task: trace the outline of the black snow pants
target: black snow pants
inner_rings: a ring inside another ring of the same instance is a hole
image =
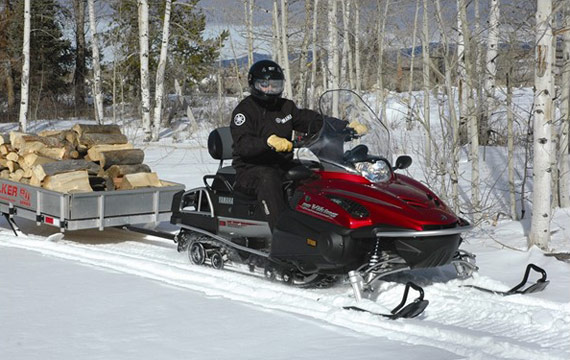
[[[267,218],[271,230],[273,230],[281,213],[286,209],[287,205],[283,196],[282,183],[285,172],[286,171],[278,168],[261,166],[251,167],[252,168],[238,170],[236,176],[236,189],[251,196],[256,196],[257,200],[260,201]]]

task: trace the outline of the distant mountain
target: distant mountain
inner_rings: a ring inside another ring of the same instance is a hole
[[[238,67],[247,67],[248,61],[247,55],[234,59],[226,59],[221,61],[222,67],[228,67],[235,66],[236,61],[238,65]],[[263,54],[257,53],[254,52],[254,62],[261,61],[259,60],[272,59],[271,55],[267,54]]]
[[[226,67],[235,66],[236,60],[239,67],[247,67],[247,55],[234,59],[228,59],[222,60],[222,67]],[[254,62],[267,59],[271,59],[273,57],[269,54],[255,53],[254,51]],[[289,56],[289,60],[292,61],[296,60],[300,57],[298,53],[290,53]],[[312,62],[312,53],[310,50],[307,55],[307,62]]]

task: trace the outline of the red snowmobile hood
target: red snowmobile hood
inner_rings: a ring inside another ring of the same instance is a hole
[[[372,183],[360,176],[351,174],[341,173],[334,174],[326,173],[321,179],[311,184],[312,192],[322,199],[322,203],[325,207],[327,200],[332,196],[338,196],[352,200],[366,207],[370,215],[370,225],[382,225],[412,229],[420,231],[429,228],[452,225],[458,221],[457,217],[437,196],[421,183],[403,175],[396,175],[388,183]]]

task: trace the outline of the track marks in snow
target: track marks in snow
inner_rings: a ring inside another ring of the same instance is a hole
[[[445,284],[439,283],[425,287],[426,297],[430,301],[430,305],[420,319],[392,321],[364,313],[342,310],[342,306],[352,304],[350,286],[340,285],[331,289],[308,290],[300,289],[246,275],[189,265],[185,254],[177,254],[174,244],[157,240],[130,236],[128,241],[97,241],[97,236],[107,236],[100,232],[87,244],[79,240],[50,242],[41,237],[17,238],[3,231],[0,235],[0,245],[16,247],[37,251],[44,254],[143,277],[167,284],[201,292],[209,296],[219,296],[248,303],[269,309],[278,310],[318,319],[334,325],[349,328],[359,332],[414,344],[439,347],[469,358],[562,359],[570,358],[570,313],[567,307],[535,297],[518,295],[506,297],[480,293],[474,290],[458,287],[459,281],[451,281]],[[403,284],[383,284],[382,301],[398,304],[403,288]],[[120,236],[122,232],[112,232],[113,237]]]

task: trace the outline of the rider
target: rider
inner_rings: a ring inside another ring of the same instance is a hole
[[[262,204],[272,231],[275,227],[279,214],[287,207],[282,190],[282,180],[286,171],[292,167],[292,153],[293,145],[291,141],[293,130],[311,134],[317,132],[323,123],[320,113],[307,109],[299,109],[293,101],[281,97],[285,81],[282,69],[277,63],[269,60],[260,60],[249,69],[248,82],[251,94],[241,101],[234,110],[230,127],[233,140],[233,166],[236,170],[236,187],[239,191],[256,196]],[[352,122],[349,126],[353,127],[357,133],[366,132],[366,126]]]

